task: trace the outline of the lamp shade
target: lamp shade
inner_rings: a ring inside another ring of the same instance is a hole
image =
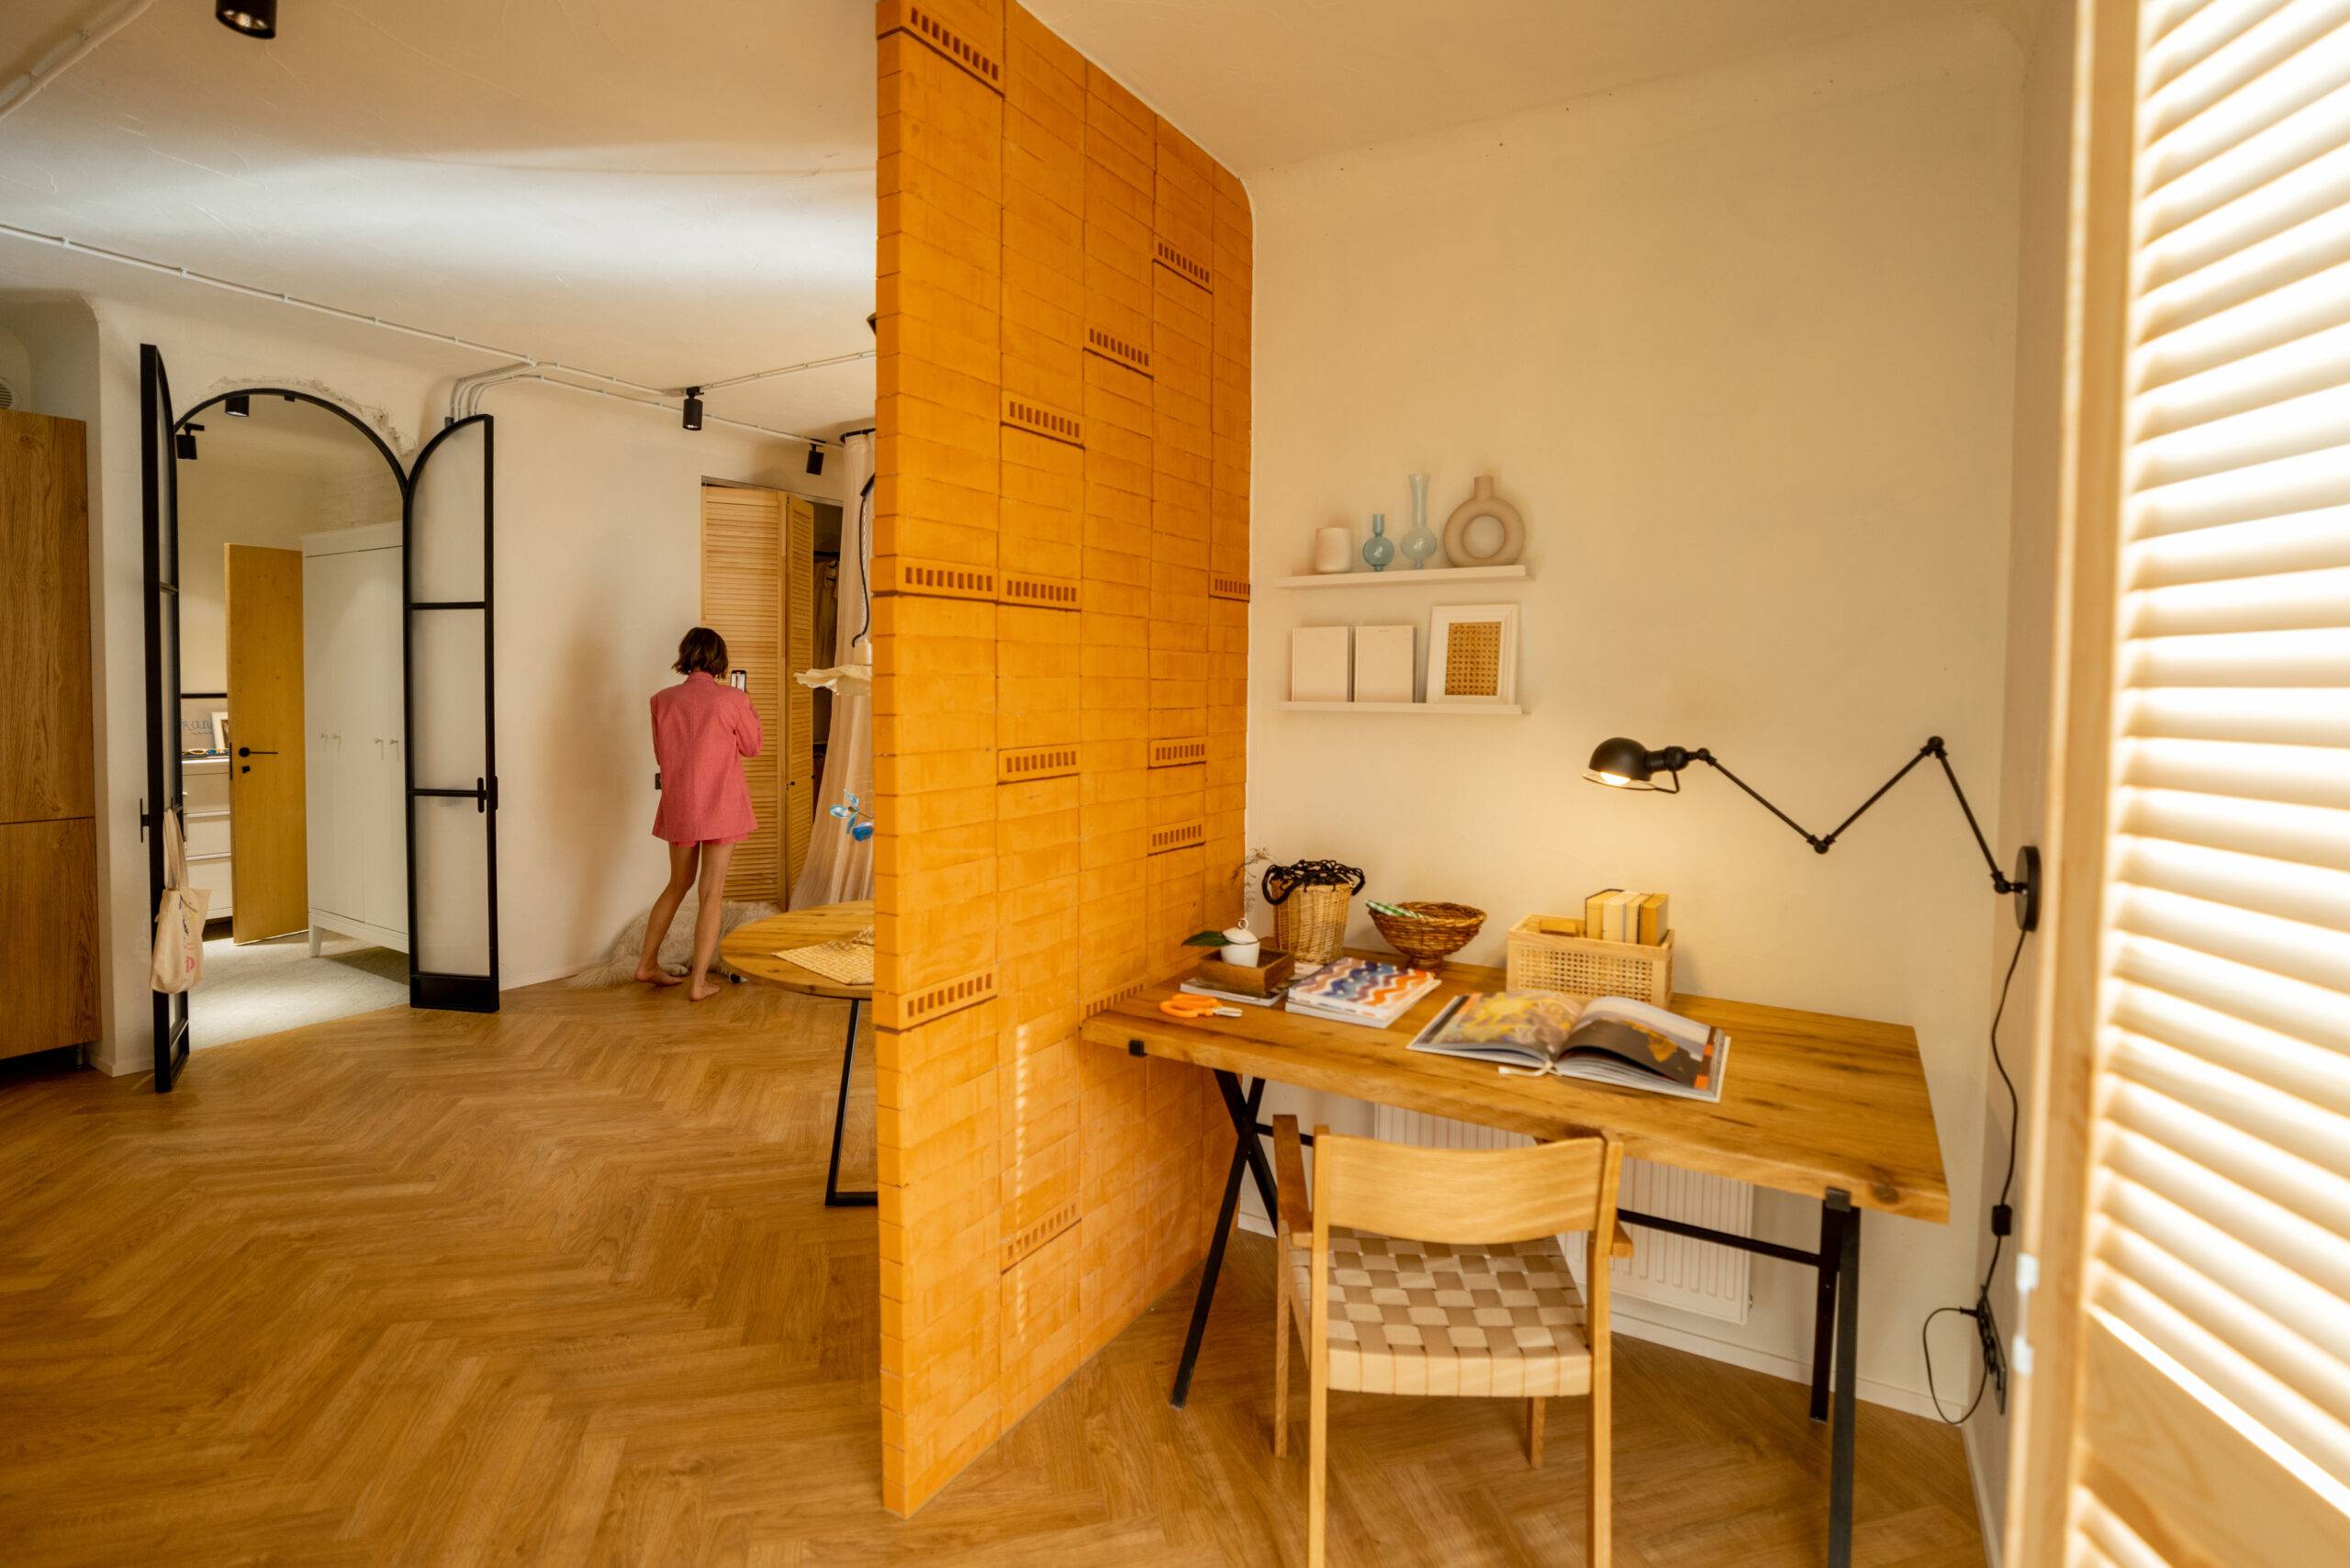
[[[1648,783],[1652,776],[1653,768],[1650,752],[1640,742],[1617,735],[1603,741],[1593,752],[1589,765],[1590,775],[1599,782],[1618,787]]]

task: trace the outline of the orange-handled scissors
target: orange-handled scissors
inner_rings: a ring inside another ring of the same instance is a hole
[[[1189,1020],[1194,1020],[1210,1016],[1238,1017],[1242,1015],[1238,1008],[1224,1004],[1212,998],[1189,992],[1178,992],[1161,1001],[1158,1009],[1166,1015]]]

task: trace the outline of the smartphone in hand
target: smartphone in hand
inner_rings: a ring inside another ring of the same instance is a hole
[[[747,669],[736,668],[730,672],[730,683],[738,690],[747,690]]]

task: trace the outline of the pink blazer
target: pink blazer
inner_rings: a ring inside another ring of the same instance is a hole
[[[697,670],[678,684],[657,692],[651,700],[653,744],[663,783],[652,833],[669,843],[732,842],[747,836],[757,823],[739,758],[757,756],[763,747],[763,727],[747,695]]]

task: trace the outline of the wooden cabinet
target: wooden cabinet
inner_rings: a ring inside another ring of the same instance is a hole
[[[400,616],[402,573],[398,527],[390,525],[311,535],[305,538],[305,636],[309,904],[314,944],[323,927],[405,951],[408,948]]]
[[[234,913],[233,828],[229,804],[229,756],[183,758],[184,813],[188,887],[209,890],[212,895],[207,906],[207,920],[218,920]]]
[[[94,1042],[99,1035],[97,904],[95,872],[85,433],[79,422],[0,409],[0,1057]]]

